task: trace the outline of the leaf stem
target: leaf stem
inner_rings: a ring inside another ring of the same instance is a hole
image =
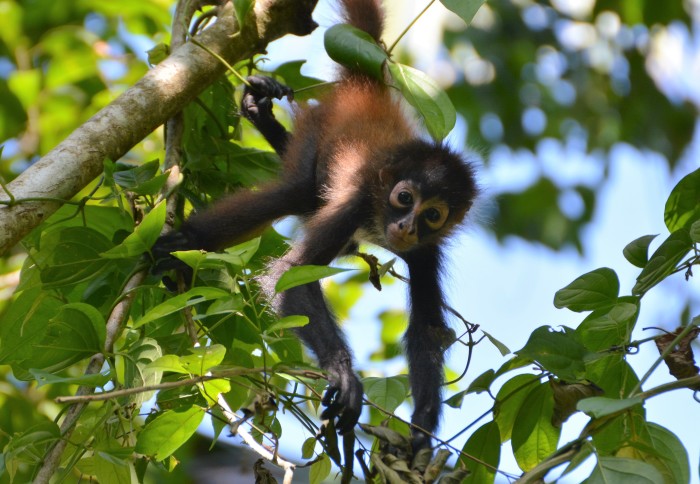
[[[391,54],[393,50],[399,42],[423,15],[435,2],[435,0],[431,0],[428,4],[409,24],[400,34],[387,50],[387,54]]]

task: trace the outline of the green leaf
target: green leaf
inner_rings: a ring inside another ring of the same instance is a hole
[[[639,307],[638,302],[623,302],[623,300],[633,298],[619,298],[620,302],[609,309],[594,311],[577,327],[576,332],[587,349],[594,351],[604,351],[614,346],[626,344],[630,339],[631,334],[637,319]]]
[[[101,387],[107,384],[110,380],[113,374],[109,371],[103,373],[89,374],[72,377],[64,377],[56,375],[52,373],[36,369],[30,369],[29,371],[35,378],[38,387],[48,384],[54,384],[61,383],[93,387]]]
[[[368,33],[347,24],[338,24],[328,29],[324,36],[324,42],[325,48],[330,58],[351,70],[359,71],[382,81],[382,66],[388,58],[386,53],[374,40]]]
[[[648,261],[648,249],[650,244],[657,235],[646,235],[636,239],[628,244],[623,250],[624,257],[633,265],[640,268],[644,268]]]
[[[302,445],[302,459],[309,459],[313,456],[315,448],[317,441],[317,437],[308,437]]]
[[[491,385],[496,378],[496,374],[493,369],[489,369],[473,380],[467,389],[467,393],[480,393],[484,391],[488,391]]]
[[[205,375],[209,369],[218,365],[223,361],[226,354],[226,348],[220,344],[214,344],[206,347],[198,347],[189,349],[190,355],[180,357],[180,362],[187,371],[195,375]]]
[[[52,292],[42,291],[38,286],[18,293],[7,310],[3,313],[0,328],[0,364],[7,365],[32,357],[34,344],[45,335],[48,322],[64,305]],[[24,378],[16,374],[17,378]]]
[[[447,136],[454,126],[456,121],[456,111],[447,94],[428,76],[419,70],[400,64],[391,62],[389,68],[393,81],[400,90],[405,98],[417,111],[422,118],[429,133],[435,140],[442,140]]]
[[[102,257],[110,259],[136,257],[148,252],[159,236],[165,221],[166,209],[166,202],[163,201],[157,205],[144,217],[142,221],[130,235],[120,244],[107,251],[100,254]]]
[[[517,463],[522,470],[527,471],[533,468],[556,450],[559,437],[561,431],[552,425],[553,407],[554,403],[551,388],[547,383],[533,387],[523,402],[515,419],[512,434],[512,446]]]
[[[127,167],[127,169],[123,169],[119,171],[115,171],[113,175],[114,182],[121,187],[131,192],[141,195],[155,195],[165,183],[168,177],[167,173],[158,174],[159,168],[159,160],[154,160],[135,167],[120,164],[116,167],[121,168]],[[161,61],[156,62],[152,62],[152,66],[156,64]]]
[[[288,316],[281,319],[269,326],[264,332],[266,334],[278,331],[285,329],[289,329],[301,327],[305,326],[309,323],[309,319],[307,316],[294,315]]]
[[[616,413],[620,411],[625,410],[639,404],[643,403],[643,399],[640,397],[635,397],[623,399],[616,399],[604,397],[591,397],[579,401],[576,408],[594,418],[599,418]]]
[[[331,470],[331,463],[329,458],[324,452],[319,460],[312,464],[309,475],[309,484],[319,484],[325,480],[330,474]]]
[[[700,168],[682,178],[671,192],[665,206],[664,220],[669,231],[673,233],[680,229],[689,229],[692,224],[700,219]]]
[[[45,232],[41,240],[41,251],[37,258],[41,263],[41,280],[45,289],[53,289],[77,284],[92,279],[109,265],[109,261],[100,257],[100,253],[106,251],[114,245],[103,235],[89,227],[67,227]]]
[[[226,290],[210,287],[195,287],[184,293],[171,298],[152,308],[140,319],[135,322],[133,327],[137,328],[160,318],[181,310],[186,307],[192,306],[202,302],[227,297],[230,293]]]
[[[495,471],[498,467],[500,459],[501,441],[500,431],[498,425],[495,421],[491,421],[477,429],[468,440],[461,451],[473,458],[467,458],[463,455],[459,458],[458,463],[461,467],[470,471],[470,473],[465,479],[461,480],[461,484],[475,484],[490,483],[494,482],[495,476]]]
[[[145,337],[136,341],[127,348],[127,355],[123,358],[124,366],[124,383],[127,388],[133,388],[160,383],[162,376],[162,370],[156,367],[151,366],[153,362],[162,357],[162,351],[160,346],[155,339]],[[137,394],[131,395],[120,401],[120,405],[132,404],[141,405],[152,397],[155,392],[142,392]]]
[[[500,431],[502,442],[505,442],[511,438],[511,433],[517,416],[523,403],[530,392],[539,385],[539,377],[530,374],[517,375],[506,382],[499,391],[496,398],[496,404],[494,410],[494,419],[498,424]]]
[[[228,394],[231,390],[231,382],[226,379],[216,379],[204,382],[198,385],[200,393],[206,400],[208,405],[211,406],[217,404],[219,395],[222,394]]]
[[[362,379],[365,392],[369,400],[377,404],[381,407],[389,412],[393,412],[397,407],[405,401],[408,396],[409,390],[409,385],[407,375],[399,375],[393,377],[383,378],[369,377]]]
[[[520,350],[515,353],[519,355],[537,362],[545,368],[567,382],[572,382],[580,380],[584,377],[585,373],[584,359],[588,352],[578,339],[578,335],[572,329],[564,327],[562,332],[554,331],[551,327],[543,326],[533,331],[526,345]]]
[[[666,482],[683,483],[690,482],[690,470],[688,453],[678,437],[667,429],[650,421],[647,425],[658,460],[652,462],[659,471],[664,475]]]
[[[153,456],[156,460],[161,461],[171,455],[194,434],[205,415],[204,409],[198,406],[193,406],[180,410],[167,410],[146,425],[137,438],[135,452],[149,456]]]
[[[336,268],[327,266],[306,265],[302,266],[294,266],[287,270],[280,278],[276,284],[275,291],[280,293],[295,287],[320,280],[321,279],[355,269],[350,269]]]
[[[254,0],[233,0],[233,4],[236,17],[237,21],[238,21],[239,29],[243,29],[245,25],[246,19],[254,3]]]
[[[611,483],[620,484],[663,484],[664,480],[662,476],[655,467],[640,460],[626,458],[608,457],[599,457],[598,461],[594,470],[591,475],[586,481],[587,484],[607,484]]]
[[[484,4],[486,0],[440,0],[443,5],[463,19],[468,26],[480,7]]]
[[[488,333],[480,328],[482,332],[491,343],[498,349],[502,356],[505,356],[511,353],[510,349],[504,344]]]
[[[59,309],[58,313],[50,318],[40,341],[34,343],[32,357],[22,362],[22,366],[26,368],[39,368],[54,373],[91,356],[103,350],[106,332],[104,318],[98,310],[88,304],[80,303],[74,303],[65,305]]]
[[[154,370],[165,372],[166,371],[183,374],[189,374],[188,370],[181,364],[179,356],[171,354],[164,355],[156,359],[147,365],[146,369],[153,371]]]
[[[663,280],[674,271],[676,267],[693,247],[688,231],[684,229],[679,229],[671,234],[654,253],[642,271],[637,278],[637,281],[631,292],[636,295],[642,295],[654,286]]]
[[[604,308],[614,304],[617,299],[620,287],[618,278],[615,272],[611,269],[603,267],[580,276],[564,288],[556,292],[554,300],[555,307],[560,308],[567,308],[573,311],[578,312],[586,311]]]
[[[700,243],[700,219],[699,221],[695,221],[691,226],[689,233],[691,240],[695,243]]]

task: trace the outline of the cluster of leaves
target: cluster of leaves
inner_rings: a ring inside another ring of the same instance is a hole
[[[607,176],[611,150],[616,144],[627,143],[642,151],[649,150],[664,155],[671,167],[675,166],[693,137],[697,110],[692,104],[672,101],[661,90],[646,68],[650,40],[670,22],[692,24],[688,9],[680,2],[670,2],[654,9],[633,0],[612,1],[599,0],[591,6],[590,16],[574,18],[556,7],[537,2],[512,2],[508,0],[493,0],[486,4],[489,14],[482,23],[465,30],[445,30],[444,43],[456,62],[457,79],[447,92],[468,125],[467,146],[477,150],[497,145],[510,149],[527,164],[532,164],[538,176],[529,186],[501,194],[497,200],[497,209],[492,215],[492,227],[500,241],[512,234],[557,249],[568,246],[583,252],[579,231],[590,222],[596,206],[596,187],[581,182],[567,183],[550,176],[541,154],[553,148],[558,164],[567,164],[567,153],[589,152],[588,163],[599,164],[603,182]],[[571,213],[561,209],[559,201],[564,193],[582,200],[580,212]],[[565,32],[570,28],[585,33],[586,42],[583,46],[567,44]],[[600,27],[612,19],[620,24],[617,34],[609,34]],[[542,125],[528,122],[528,113],[537,112]]]
[[[641,380],[626,360],[643,341],[632,341],[632,335],[644,295],[657,284],[676,273],[685,272],[688,278],[692,266],[700,264],[700,169],[680,180],[666,202],[665,221],[670,233],[649,258],[647,249],[655,236],[645,236],[631,242],[623,251],[627,260],[641,269],[631,295],[621,295],[618,277],[612,269],[604,267],[584,274],[555,294],[554,306],[578,312],[590,312],[575,329],[564,327],[557,329],[548,326],[536,328],[523,348],[515,352],[517,356],[495,371],[490,370],[474,380],[469,389],[452,397],[447,403],[461,406],[462,398],[467,393],[488,391],[495,380],[508,372],[534,363],[539,370],[537,374],[518,374],[505,382],[494,397],[493,420],[476,430],[463,448],[462,465],[474,472],[467,482],[491,482],[499,463],[502,442],[510,441],[517,463],[524,472],[533,472],[533,478],[541,477],[554,465],[570,462],[563,475],[568,474],[592,454],[598,459],[589,482],[618,482],[623,477],[641,482],[688,482],[690,473],[687,452],[674,434],[660,425],[646,420],[643,402],[664,390],[655,388],[642,391],[642,386],[651,372],[665,360],[678,382],[665,389],[698,388],[700,378],[689,343],[698,335],[700,315],[674,333],[660,336],[657,342],[661,355]],[[577,440],[560,447],[558,443],[563,423],[576,411],[584,412],[591,419]]]

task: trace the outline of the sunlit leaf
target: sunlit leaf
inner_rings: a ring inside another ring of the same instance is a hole
[[[138,434],[135,452],[153,457],[157,460],[161,461],[172,454],[194,434],[205,415],[204,409],[195,405],[191,407],[179,410],[167,410],[146,425],[144,429]]]
[[[325,266],[305,265],[303,266],[294,266],[287,270],[280,278],[276,284],[275,291],[279,293],[301,285],[317,281],[324,278],[347,271],[354,270]]]
[[[478,484],[494,482],[495,475],[495,471],[498,467],[500,459],[501,441],[500,431],[498,425],[495,421],[491,421],[477,429],[469,438],[462,449],[463,454],[459,459],[458,464],[471,472],[469,475],[460,482],[463,484]],[[467,458],[463,455],[465,454],[473,458]]]
[[[456,121],[456,112],[447,94],[429,76],[418,70],[405,65],[391,62],[388,67],[394,83],[401,91],[406,100],[414,107],[422,118],[429,133],[435,140],[442,140],[447,136],[454,126]]]

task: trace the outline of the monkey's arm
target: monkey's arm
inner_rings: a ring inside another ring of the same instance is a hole
[[[412,418],[412,423],[432,433],[437,427],[441,409],[441,388],[443,380],[444,347],[449,335],[449,330],[445,320],[443,309],[443,298],[439,278],[441,262],[441,255],[437,247],[426,246],[406,257],[410,278],[410,290],[411,312],[408,329],[405,336],[406,350],[409,364],[410,380],[415,409]],[[416,429],[412,429],[412,443],[414,452],[431,445],[430,437]]]
[[[289,134],[274,116],[272,98],[281,99],[286,96],[290,101],[294,92],[290,88],[269,77],[261,76],[251,76],[247,78],[249,85],[245,87],[241,105],[241,112],[243,116],[250,120],[280,156],[284,153],[288,142]]]
[[[307,233],[303,241],[284,257],[273,264],[267,274],[261,278],[261,286],[271,300],[274,308],[280,316],[295,315],[306,315],[310,322],[296,332],[317,357],[320,366],[328,373],[329,385],[322,402],[326,408],[322,414],[322,419],[332,419],[339,415],[336,427],[341,434],[351,431],[358,420],[362,409],[362,386],[352,367],[352,354],[324,300],[320,285],[318,281],[293,288],[275,296],[274,286],[279,278],[290,266],[314,264],[323,265],[330,263],[350,241],[362,218],[360,200],[341,206],[324,206],[306,223]]]

